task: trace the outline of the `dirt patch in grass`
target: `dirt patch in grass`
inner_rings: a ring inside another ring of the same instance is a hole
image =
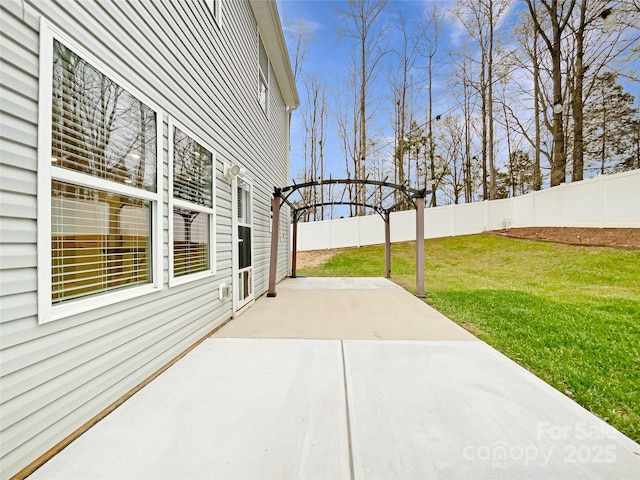
[[[482,333],[478,328],[477,326],[472,323],[464,321],[459,322],[463,328],[468,331],[472,334],[477,337],[479,337]]]
[[[303,251],[297,252],[296,263],[297,269],[311,268],[322,265],[335,255],[341,251],[340,249],[326,249],[324,250],[319,250]]]
[[[622,248],[640,249],[640,228],[585,228],[563,227],[530,227],[526,228],[511,228],[507,230],[499,230],[491,232],[498,235],[533,240],[576,245],[613,247]]]
[[[577,245],[640,249],[640,228],[587,228],[565,227],[529,227],[525,228],[511,228],[507,230],[497,230],[489,232],[496,235],[530,240]],[[301,251],[297,252],[297,269],[313,268],[324,264],[335,255],[345,249],[322,249],[324,250]]]

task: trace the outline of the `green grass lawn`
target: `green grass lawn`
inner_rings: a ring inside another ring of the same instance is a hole
[[[640,251],[609,248],[581,247],[505,238],[484,234],[425,241],[425,291],[428,303],[636,441],[640,441]],[[312,276],[384,276],[384,246],[346,249],[321,266],[299,271]],[[415,243],[392,244],[392,279],[415,294]]]

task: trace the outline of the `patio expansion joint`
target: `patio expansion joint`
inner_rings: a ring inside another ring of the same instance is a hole
[[[352,436],[350,420],[350,414],[348,393],[347,378],[344,345],[344,340],[340,339],[341,348],[342,366],[344,387],[345,405],[345,413],[347,434],[348,450],[349,459],[350,477],[351,480],[355,480],[355,475],[353,455],[352,444]]]

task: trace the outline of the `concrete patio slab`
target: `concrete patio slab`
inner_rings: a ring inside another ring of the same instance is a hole
[[[349,478],[350,472],[341,346],[339,341],[295,340],[208,339],[31,475],[31,480],[148,479],[252,479]]]
[[[298,277],[286,279],[277,286],[277,291],[294,289],[297,290],[341,290],[347,289],[352,290],[391,289],[404,291],[400,286],[388,279],[380,277]]]
[[[565,396],[391,282],[381,279],[296,279],[282,282],[276,299],[259,299],[253,307],[202,343],[34,473],[30,480],[125,479],[380,479],[634,479],[640,471],[640,446]],[[308,335],[331,340],[283,338]],[[238,335],[257,338],[223,338]]]
[[[640,473],[640,446],[541,380],[483,342],[409,342],[344,341],[344,346],[354,471],[356,479],[454,479],[636,479]]]
[[[364,339],[383,339],[458,340],[477,341],[477,338],[422,301],[389,280],[382,278],[298,278],[284,280],[278,286],[277,298],[265,298],[256,303],[253,307],[230,322],[216,333],[215,337],[270,338]]]

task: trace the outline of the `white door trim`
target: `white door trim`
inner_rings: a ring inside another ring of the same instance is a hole
[[[253,191],[254,187],[252,181],[245,178],[241,179],[235,177],[232,181],[232,243],[232,283],[233,293],[232,297],[233,312],[234,316],[246,307],[252,304],[255,300],[255,292],[254,288],[255,280],[255,269],[254,262],[255,258],[254,251],[254,231]],[[239,225],[238,216],[238,187],[240,181],[249,186],[250,223],[244,225],[251,227],[251,293],[246,299],[240,300],[240,287],[238,279],[240,273],[239,262],[239,240],[238,229]]]

